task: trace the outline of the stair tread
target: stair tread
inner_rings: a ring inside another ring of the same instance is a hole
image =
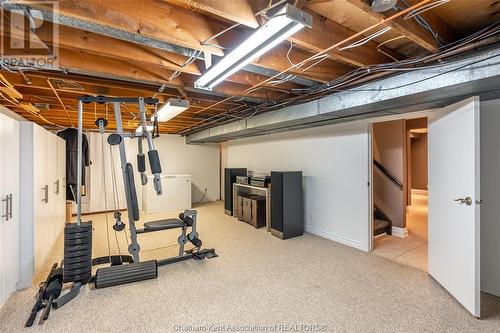
[[[388,221],[379,219],[375,219],[374,222],[375,231],[380,229],[385,228],[389,225],[389,222]]]

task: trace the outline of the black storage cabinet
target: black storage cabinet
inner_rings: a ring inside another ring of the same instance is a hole
[[[271,234],[282,239],[287,239],[303,235],[304,224],[302,184],[302,171],[271,171],[271,187],[272,191],[271,198]]]
[[[225,214],[232,216],[233,214],[233,191],[232,186],[236,181],[236,176],[247,176],[247,168],[225,168],[224,179],[224,202]]]

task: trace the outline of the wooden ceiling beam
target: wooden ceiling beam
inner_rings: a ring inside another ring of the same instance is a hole
[[[222,18],[228,22],[237,22],[243,25],[254,29],[260,26],[254,14],[254,12],[248,0],[223,0],[225,1],[217,0],[165,0],[166,2],[185,8],[198,12],[207,13]],[[254,1],[256,0],[249,0]]]
[[[58,26],[59,32],[58,43],[59,47],[70,50],[87,52],[97,56],[104,56],[109,58],[118,59],[135,64],[143,63],[157,68],[172,71],[183,70],[181,72],[199,76],[201,72],[196,62],[187,66],[181,67],[187,62],[188,58],[178,54],[136,44],[81,30],[61,25],[62,26]],[[250,86],[254,85],[266,79],[263,75],[243,71],[234,74],[227,79],[228,81]],[[52,39],[52,25],[47,24],[40,27],[37,31],[37,36],[43,41],[50,44]],[[289,89],[300,87],[297,84],[287,83],[282,88]],[[185,94],[185,90],[180,88],[177,84],[176,88],[181,94]],[[60,58],[65,55],[61,54]],[[63,63],[65,59],[61,59]]]
[[[173,71],[152,66],[141,62],[131,63],[117,59],[95,55],[81,50],[72,50],[63,48],[59,50],[60,56],[60,67],[68,72],[121,80],[130,80],[136,82],[142,82],[148,84],[156,84],[160,86],[166,82],[172,76]],[[226,96],[239,96],[241,92],[248,88],[248,86],[230,82],[219,85],[213,89],[214,92]],[[182,87],[186,85],[192,86],[192,77],[188,76],[184,77],[182,74],[169,82],[169,87]],[[266,100],[269,96],[261,92],[249,93],[248,96],[262,100]],[[187,82],[183,81],[185,77]]]
[[[60,107],[60,103],[54,95],[49,89],[37,87],[24,87],[26,88],[19,87],[23,94],[23,102],[29,102],[33,104],[47,104],[50,110],[56,109]],[[61,97],[61,99],[67,108],[76,108],[76,96],[71,96],[67,93],[63,93],[59,90],[58,93]],[[197,104],[191,103],[189,110],[195,111],[204,108],[212,103],[203,103]],[[217,113],[221,112],[226,111],[227,108],[231,108],[235,106],[226,106],[222,105],[217,108],[209,109],[213,112]],[[125,97],[134,97],[138,94],[130,93],[128,94],[123,94],[118,96]],[[98,110],[105,110],[105,106],[99,107],[98,105]]]
[[[445,42],[450,43],[456,41],[459,37],[456,31],[436,14],[433,10],[422,12],[424,13],[420,14],[429,24],[436,32]],[[417,4],[420,0],[405,0],[409,5],[413,5]],[[442,5],[447,7],[447,4]]]
[[[392,20],[389,24],[389,26],[421,47],[431,52],[437,52],[439,47],[439,46],[432,34],[421,26],[413,19],[404,20],[402,17]],[[445,40],[453,41],[454,34],[452,29],[434,15],[432,15],[432,28]],[[373,11],[369,3],[364,0],[349,0],[349,3],[360,9],[365,13],[381,21],[391,15],[391,11],[386,14]],[[419,3],[419,0],[411,1],[412,5]]]
[[[310,51],[316,53],[320,52],[352,36],[355,32],[309,9],[303,9],[313,17],[313,25],[311,29],[305,28],[290,37],[289,40],[293,42],[302,48]],[[332,59],[352,66],[361,67],[368,65],[392,62],[393,60],[382,53],[377,51],[378,43],[371,41],[354,49],[347,49],[342,51],[338,49],[333,49],[328,53]],[[386,49],[383,50],[388,52],[399,60],[404,58],[396,52]]]
[[[143,85],[116,82],[116,81],[64,75],[55,73],[48,73],[33,72],[25,74],[30,81],[29,85],[21,75],[12,73],[3,73],[9,82],[24,94],[27,89],[36,89],[34,94],[38,93],[41,98],[44,95],[43,90],[49,91],[48,95],[53,96],[46,80],[50,78],[58,93],[63,96],[67,95],[74,99],[78,96],[85,94],[94,95],[117,96],[133,97],[134,96],[151,96],[156,94],[157,98],[162,102],[169,98],[179,96],[174,92],[169,92],[169,88],[158,94],[156,87]],[[210,96],[191,94],[190,98],[192,108],[203,108],[221,99]],[[61,88],[58,84],[58,82],[68,81],[70,83],[75,83],[81,86],[84,90],[67,89]],[[222,110],[240,105],[242,103],[228,101],[220,104],[220,108],[213,108],[216,110]]]
[[[195,50],[204,51],[219,57],[224,55],[223,49],[219,44],[218,38],[211,40],[209,45],[201,45],[204,41],[227,28],[227,24],[188,9],[169,4],[162,0],[153,0],[117,1],[87,0],[84,4],[76,0],[59,1],[59,24],[83,30],[148,47],[155,48],[189,57]],[[32,7],[41,10],[44,17],[51,20],[51,13],[44,11],[46,7],[35,2]],[[279,70],[268,64],[267,70],[275,71],[268,76],[275,75]],[[296,79],[297,83],[302,84],[304,80]],[[250,72],[257,72],[249,68],[243,68]],[[200,54],[198,58],[203,59],[204,54]],[[313,82],[307,82],[309,86]]]
[[[61,106],[61,101],[65,106],[71,119],[76,119],[76,97],[84,94],[118,96],[150,96],[156,93],[155,87],[136,84],[117,83],[110,80],[74,77],[78,81],[72,81],[73,76],[44,72],[24,73],[29,81],[25,81],[24,77],[17,73],[5,73],[5,77],[19,91],[23,94],[23,102],[44,104],[48,105],[48,109],[40,107],[40,114],[49,121],[63,126],[70,125],[66,111]],[[191,107],[182,114],[168,122],[169,123],[189,125],[200,120],[199,110],[203,109],[213,104],[214,100],[203,99],[197,96],[191,98]],[[93,120],[97,117],[106,115],[106,105],[94,104],[84,106],[84,128],[94,128]],[[220,104],[217,108],[212,108],[203,112],[205,116],[221,113],[243,104],[234,102],[228,101]],[[122,110],[124,122],[131,123],[130,127],[136,126],[138,109],[133,106],[128,106]],[[77,89],[61,88],[62,79],[67,84],[80,85],[83,90]],[[19,106],[9,105],[7,106],[22,115],[26,116],[26,111]],[[27,118],[45,126],[47,122],[32,114]],[[56,90],[60,100],[56,97],[46,80],[50,80]],[[164,92],[157,94],[161,101],[172,95]],[[112,118],[111,111],[108,107],[108,116]],[[113,82],[110,86],[105,82]],[[163,134],[163,127],[159,127]],[[93,83],[88,83],[86,79]],[[99,83],[94,86],[94,82]],[[87,120],[90,116],[91,121]]]
[[[256,18],[253,13],[265,8],[269,5],[269,0],[252,0],[250,4],[245,0],[224,1],[210,0],[165,0],[176,5],[215,15],[225,20],[252,28],[258,27]],[[302,8],[303,10],[311,15],[313,19],[313,24],[312,28],[305,28],[291,36],[289,40],[301,48],[314,53],[320,52],[332,45],[356,33],[333,21],[326,18],[311,10]],[[377,51],[377,43],[372,42],[353,50],[344,50],[346,51],[332,50],[329,54],[332,59],[350,65],[359,67],[371,64],[385,63],[391,61],[389,57]],[[254,20],[248,20],[251,16]]]
[[[64,21],[75,26],[81,25],[81,30],[85,30],[85,22],[94,23],[106,28],[102,33],[114,38],[140,41],[142,36],[143,42],[161,47],[165,43],[202,51],[221,56],[225,53],[217,46],[217,40],[212,41],[210,45],[202,45],[201,43],[219,31],[223,29],[223,25],[219,26],[201,14],[172,5],[160,0],[109,1],[97,0],[87,0],[83,3],[78,0],[59,1],[59,15],[64,16]],[[47,9],[43,4],[35,3],[29,5],[38,9]]]

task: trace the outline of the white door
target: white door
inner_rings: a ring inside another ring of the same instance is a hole
[[[4,134],[4,120],[5,116],[0,113],[0,243],[1,241],[0,248],[0,306],[6,300],[7,296],[5,291],[4,282],[6,272],[4,260],[4,248],[3,244],[4,232],[4,226],[6,222],[7,208],[6,196],[4,188],[5,188],[5,174],[4,170],[6,165],[4,157],[4,150],[6,144]]]
[[[5,157],[4,174],[4,184],[3,193],[9,201],[9,207],[8,218],[4,220],[2,245],[4,254],[4,270],[5,274],[4,285],[6,296],[17,290],[17,283],[19,279],[19,263],[20,259],[19,254],[20,249],[19,242],[19,180],[19,122],[9,117],[4,117],[3,133],[4,147],[3,156]]]
[[[429,205],[428,228],[429,274],[434,278],[469,311],[476,317],[480,317],[480,205],[475,203],[480,200],[479,137],[479,99],[474,97],[447,107],[433,113],[429,118],[428,138],[429,142]]]
[[[47,138],[46,131],[37,125],[33,125],[33,183],[34,187],[33,191],[34,195],[33,199],[34,211],[33,219],[34,229],[34,251],[35,273],[40,268],[50,248],[48,248],[50,243],[51,231],[49,223],[51,213],[49,208],[50,196],[51,195],[49,174],[48,170],[53,162],[48,157],[48,152],[49,144]]]

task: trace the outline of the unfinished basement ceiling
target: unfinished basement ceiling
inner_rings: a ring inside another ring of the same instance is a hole
[[[162,102],[172,97],[188,98],[192,107],[170,121],[160,124],[160,132],[185,135],[233,120],[320,98],[331,91],[323,88],[333,84],[341,88],[362,84],[392,74],[407,60],[406,67],[425,65],[420,59],[411,64],[408,59],[425,56],[427,65],[498,41],[499,2],[491,0],[474,1],[474,9],[470,10],[471,0],[451,0],[421,14],[419,18],[403,19],[404,15],[380,25],[380,22],[415,4],[433,3],[439,0],[399,0],[396,8],[383,13],[374,12],[366,0],[299,0],[290,2],[313,16],[313,28],[302,30],[230,77],[211,92],[193,88],[194,81],[206,70],[204,58],[211,57],[214,63],[233,47],[239,44],[267,19],[255,13],[281,1],[275,0],[138,0],[132,1],[78,0],[60,0],[58,13],[51,18],[59,30],[58,46],[60,71],[26,68],[21,72],[14,66],[2,66],[3,87],[10,86],[18,93],[1,94],[1,103],[28,119],[47,127],[76,126],[76,97],[83,95],[132,96],[157,96]],[[84,126],[88,129],[95,129],[94,119],[111,114],[105,105],[85,105]],[[444,54],[446,44],[454,43],[486,26],[488,34],[456,49]],[[132,130],[138,126],[137,108],[122,109],[125,129]],[[325,53],[329,57],[315,59],[314,55],[374,25],[378,26]],[[392,29],[357,47],[340,49],[387,27]],[[53,23],[41,25],[36,35],[47,43]],[[34,1],[29,6],[48,14],[48,8]],[[290,68],[306,59],[312,59],[299,68]],[[217,37],[211,38],[237,23],[235,27]],[[3,5],[2,17],[6,17],[9,7]],[[110,128],[114,128],[114,120],[110,115]]]

